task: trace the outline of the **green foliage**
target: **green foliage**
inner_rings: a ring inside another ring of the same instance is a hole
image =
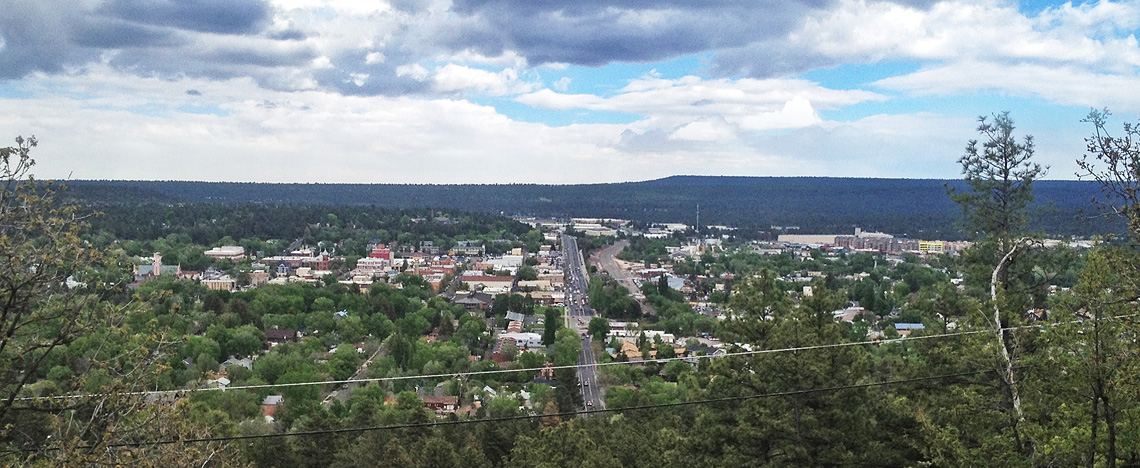
[[[1007,111],[993,116],[992,123],[985,117],[979,117],[978,132],[985,138],[980,147],[978,141],[972,139],[967,146],[965,154],[959,159],[965,180],[970,184],[970,192],[950,190],[951,198],[961,206],[965,215],[967,232],[978,238],[1010,236],[1022,231],[1029,223],[1028,209],[1033,199],[1033,183],[1047,173],[1047,168],[1031,161],[1034,151],[1034,142],[1032,136],[1027,136],[1020,142],[1013,136],[1014,124]]]
[[[602,316],[618,320],[635,320],[641,317],[642,313],[640,305],[635,301],[626,288],[607,278],[594,277],[589,280],[587,291],[590,306],[599,312]]]
[[[554,345],[556,338],[556,333],[560,330],[562,323],[561,317],[557,309],[551,308],[547,308],[545,312],[543,335],[542,336],[542,343],[547,346]]]
[[[588,324],[588,333],[594,340],[603,341],[610,331],[610,325],[608,320],[603,317],[593,317]]]

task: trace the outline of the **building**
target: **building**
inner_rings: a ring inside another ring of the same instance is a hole
[[[805,244],[834,245],[838,236],[834,235],[812,235],[790,234],[782,234],[777,236],[777,241],[782,243],[799,244]]]
[[[215,278],[205,278],[200,280],[200,284],[211,290],[225,291],[229,292],[234,290],[236,285],[235,279],[227,275],[223,275]]]
[[[269,417],[274,416],[277,407],[283,403],[283,395],[269,395],[262,401],[261,406],[264,416]]]
[[[368,257],[372,259],[387,260],[387,265],[391,265],[394,257],[391,249],[387,248],[385,244],[377,244],[372,250]]]
[[[204,252],[204,255],[217,259],[223,259],[238,260],[246,258],[244,248],[240,246],[220,246],[208,250]]]
[[[920,323],[900,323],[902,322],[893,324],[893,326],[898,332],[900,336],[904,337],[908,336],[915,330],[921,330],[925,329],[924,324]]]
[[[458,407],[458,396],[425,396],[422,398],[425,408],[435,411],[438,416],[454,413]]]
[[[331,263],[330,255],[327,251],[314,255],[311,250],[305,249],[293,252],[289,255],[268,257],[262,259],[262,262],[271,265],[279,265],[279,274],[281,270],[282,263],[292,269],[303,267],[307,267],[313,270],[329,270]]]
[[[298,332],[291,330],[283,330],[274,328],[272,329],[265,330],[266,338],[271,345],[289,342],[298,342]]]
[[[493,302],[493,295],[480,292],[471,292],[463,296],[457,295],[453,300],[454,304],[462,305],[467,311],[473,315],[482,315],[490,308]]]
[[[139,265],[135,271],[135,281],[140,282],[147,281],[156,278],[161,275],[171,275],[179,278],[182,274],[181,265],[173,266],[166,266],[162,264],[162,255],[157,252],[154,253],[150,264]]]
[[[941,241],[919,241],[919,251],[923,253],[943,253],[945,250],[945,244]]]
[[[462,240],[464,241],[458,241],[455,246],[451,249],[449,253],[454,256],[458,255],[461,256],[483,256],[485,253],[485,246],[479,241]]]
[[[529,332],[506,332],[499,335],[502,338],[511,338],[519,348],[532,349],[544,348],[541,334]]]
[[[481,288],[482,292],[489,294],[509,293],[513,290],[515,277],[509,276],[472,275],[460,276],[460,281],[466,285],[471,290],[477,290]]]
[[[250,281],[250,286],[255,287],[263,285],[267,283],[270,279],[268,271],[253,271],[249,273]]]

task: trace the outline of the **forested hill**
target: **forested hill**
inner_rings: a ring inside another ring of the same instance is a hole
[[[229,183],[162,181],[69,181],[70,194],[82,202],[98,206],[138,202],[187,202],[346,205],[371,205],[392,208],[443,208],[482,212],[557,217],[588,216],[615,217],[646,221],[694,223],[698,203],[703,224],[726,224],[763,229],[773,225],[801,227],[799,232],[849,232],[854,226],[914,237],[959,238],[955,225],[961,213],[946,194],[945,185],[965,186],[960,180],[793,177],[738,177],[676,176],[662,179],[627,183],[568,185],[511,184],[497,185],[317,184]],[[1050,233],[1085,235],[1119,231],[1121,227],[1093,217],[1097,212],[1090,199],[1099,194],[1099,185],[1089,181],[1040,181],[1035,184],[1037,207],[1034,229]]]

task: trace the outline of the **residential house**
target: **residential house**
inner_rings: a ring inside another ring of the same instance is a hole
[[[490,309],[493,302],[493,295],[481,292],[471,292],[465,295],[457,295],[453,300],[454,304],[462,305],[467,311],[473,315],[478,316],[484,315],[486,310]]]
[[[264,416],[269,417],[273,417],[279,405],[283,403],[283,395],[269,395],[262,401],[261,406]]]
[[[274,328],[266,330],[265,331],[267,341],[272,345],[288,342],[295,342],[299,341],[299,333],[293,330],[283,330]]]
[[[458,407],[458,396],[424,396],[422,399],[425,408],[435,411],[438,416],[454,413]]]

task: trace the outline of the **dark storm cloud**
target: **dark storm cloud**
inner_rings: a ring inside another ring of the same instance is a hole
[[[307,39],[308,35],[302,31],[294,29],[285,29],[287,30],[274,31],[267,33],[266,37],[277,40],[286,40],[297,41]]]
[[[34,72],[57,73],[62,72],[66,66],[84,63],[97,57],[98,51],[76,46],[71,43],[72,25],[78,20],[70,1],[62,0],[10,0],[3,6],[4,12],[0,16],[0,42],[4,43],[0,51],[0,79],[18,78]]]
[[[78,70],[89,63],[98,61],[105,51],[117,51],[109,65],[130,73],[170,77],[187,76],[217,78],[248,76],[268,86],[287,88],[293,85],[283,76],[293,73],[296,67],[306,67],[318,54],[312,45],[297,41],[305,36],[299,31],[281,31],[276,35],[284,40],[258,36],[270,22],[272,11],[267,2],[260,0],[112,0],[91,11],[82,11],[72,0],[10,0],[0,18],[0,79],[16,79],[35,72],[56,73]]]
[[[345,94],[391,95],[430,92],[422,77],[397,74],[397,66],[429,62],[447,54],[471,52],[495,58],[509,51],[525,58],[530,66],[557,62],[599,67],[613,62],[649,62],[698,53],[715,52],[709,60],[712,73],[722,76],[778,76],[836,64],[834,57],[801,55],[782,46],[790,32],[800,27],[808,14],[825,10],[839,0],[573,0],[456,0],[447,14],[432,13],[429,0],[390,0],[401,14],[396,22],[387,17],[377,22],[378,30],[363,32],[359,42],[384,46],[348,46],[349,50],[317,50],[320,27],[337,28],[342,24],[312,12],[303,13],[305,28],[290,26],[271,28],[274,12],[266,0],[108,0],[88,12],[71,0],[7,0],[0,21],[0,79],[20,78],[34,72],[57,73],[80,69],[115,51],[109,65],[128,73],[169,77],[189,76],[221,79],[248,76],[273,89],[293,89],[314,78],[321,87]],[[316,68],[314,59],[326,54],[334,68]],[[381,63],[366,58],[371,51],[383,54]]]
[[[292,86],[283,77],[296,68],[305,66],[319,55],[312,48],[303,45],[281,48],[260,47],[256,45],[227,45],[222,47],[202,48],[195,47],[175,48],[158,48],[142,49],[116,55],[109,63],[112,67],[141,74],[173,78],[184,76],[215,79],[226,79],[240,77],[251,77],[262,86],[271,89],[287,89]]]
[[[166,26],[193,31],[228,34],[251,34],[259,32],[271,19],[272,9],[267,2],[260,0],[114,0],[100,7],[98,12],[143,24]]]
[[[506,50],[514,50],[534,64],[557,62],[591,66],[597,66],[616,61],[644,62],[724,48],[741,47],[754,42],[782,37],[798,26],[804,14],[832,3],[828,0],[739,2],[735,1],[696,2],[677,0],[634,0],[618,1],[586,0],[573,2],[521,0],[457,0],[452,9],[468,18],[446,39],[453,48],[472,48],[486,55],[495,56]]]
[[[176,31],[135,24],[123,21],[98,18],[79,24],[75,28],[71,38],[74,45],[95,48],[127,48],[161,46],[172,46],[184,43],[185,39],[178,35]]]

